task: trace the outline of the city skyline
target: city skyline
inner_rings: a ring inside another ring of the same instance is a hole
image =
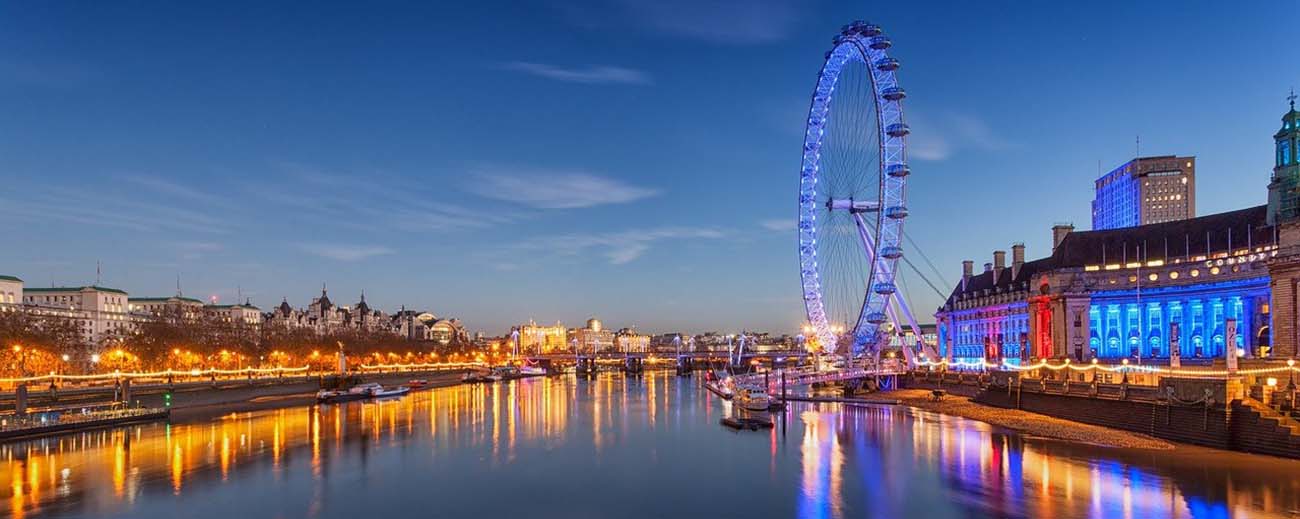
[[[392,311],[403,304],[462,319],[468,328],[490,332],[528,321],[578,323],[593,315],[648,331],[797,330],[803,320],[793,228],[800,138],[809,93],[830,34],[848,19],[867,18],[888,28],[903,64],[899,80],[907,88],[913,171],[907,233],[921,243],[950,288],[960,277],[960,260],[988,261],[993,251],[1023,240],[1030,260],[1051,252],[1051,221],[1088,225],[1094,179],[1137,155],[1196,155],[1199,215],[1260,205],[1271,168],[1271,137],[1296,76],[1280,68],[1289,42],[1282,32],[1235,30],[1270,23],[1262,14],[1203,6],[1117,5],[1094,12],[1028,5],[972,25],[974,5],[910,11],[887,7],[866,13],[847,4],[758,2],[709,10],[594,2],[582,8],[541,5],[437,6],[390,12],[334,5],[309,12],[260,6],[215,13],[196,6],[164,6],[144,18],[124,7],[56,6],[0,8],[0,41],[14,53],[0,58],[1,166],[8,188],[0,198],[7,239],[0,251],[0,274],[17,275],[33,287],[91,285],[102,261],[102,284],[143,296],[170,296],[178,274],[188,295],[232,304],[240,291],[265,311],[284,298],[303,307],[324,281],[339,295],[366,293],[373,305]],[[905,270],[903,285],[928,323],[941,299]],[[1230,61],[1233,74],[1207,73]]]

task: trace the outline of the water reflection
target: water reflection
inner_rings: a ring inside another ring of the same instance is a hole
[[[1190,449],[1173,452],[1128,452],[1029,440],[971,421],[903,408],[797,404],[778,416],[772,430],[732,432],[716,422],[734,411],[730,405],[695,387],[698,381],[659,373],[632,378],[604,374],[592,380],[548,379],[437,389],[394,400],[234,414],[186,424],[149,424],[0,446],[1,488],[10,502],[0,515],[19,517],[78,516],[169,517],[342,517],[408,514],[449,517],[527,511],[529,517],[715,515],[810,517],[1094,517],[1099,518],[1285,516],[1300,508],[1299,462]]]

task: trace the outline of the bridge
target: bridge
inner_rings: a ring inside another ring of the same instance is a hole
[[[592,358],[599,360],[620,360],[630,357],[644,359],[648,357],[655,357],[667,360],[685,357],[692,359],[725,360],[735,355],[726,351],[664,352],[618,352],[608,351],[594,354],[586,352],[576,355],[572,352],[539,354],[525,354],[521,356],[534,360],[557,360],[562,361],[573,360],[577,357]],[[808,357],[809,353],[804,350],[773,350],[771,351],[748,351],[743,353],[742,358],[750,359],[763,358],[797,358],[802,359]]]

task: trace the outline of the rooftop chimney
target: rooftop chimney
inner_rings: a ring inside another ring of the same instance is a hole
[[[994,278],[995,284],[1000,275],[1001,271],[1005,268],[1006,262],[1006,252],[1002,250],[995,250],[993,253],[993,262]]]
[[[993,269],[993,264],[991,263],[986,262],[984,265],[984,272],[991,272]]]
[[[972,260],[964,260],[962,263],[963,270],[962,279],[962,287],[964,291],[968,282],[968,281],[973,274],[973,266],[974,264]]]
[[[1074,226],[1071,224],[1057,224],[1052,227],[1053,237],[1053,253],[1062,242],[1068,234],[1074,231]]]
[[[1023,243],[1015,243],[1012,247],[1012,277],[1013,279],[1017,278],[1020,270],[1025,262],[1024,253],[1025,247]]]

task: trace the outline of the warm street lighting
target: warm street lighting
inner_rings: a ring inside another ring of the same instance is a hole
[[[96,363],[100,362],[100,355],[98,354],[92,354],[91,357],[91,361],[92,363]]]

